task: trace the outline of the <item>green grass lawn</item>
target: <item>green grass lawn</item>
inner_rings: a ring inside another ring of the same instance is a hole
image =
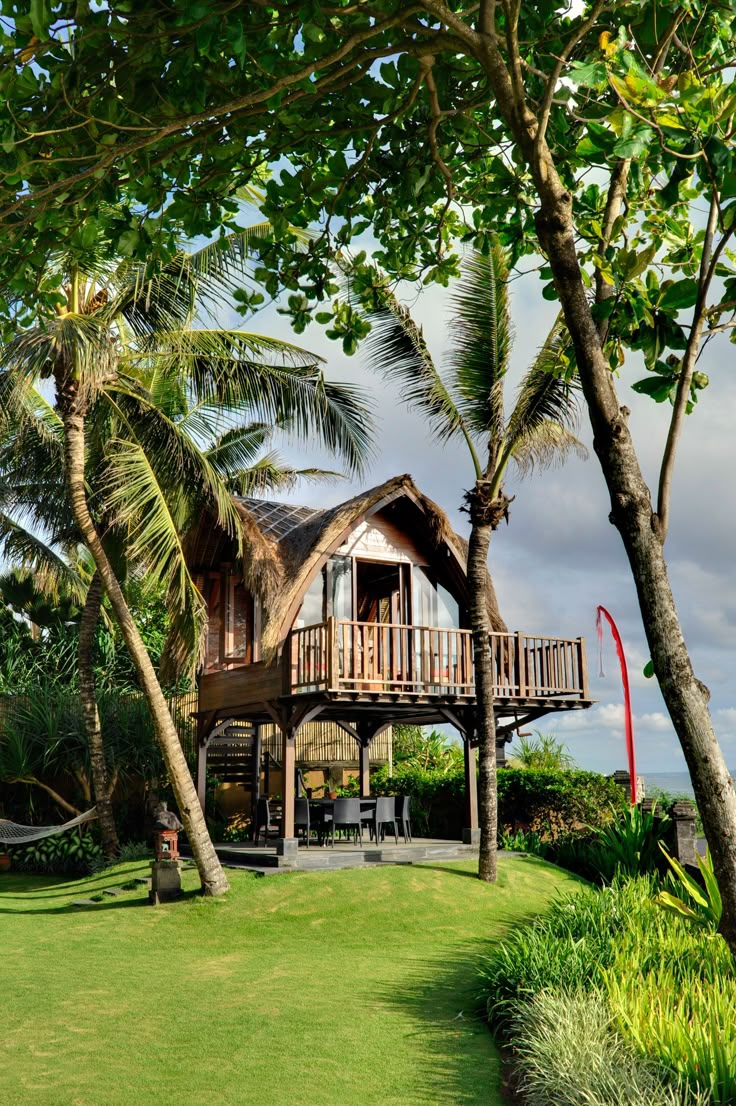
[[[0,1039],[0,1096],[3,1106],[446,1106],[500,1103],[498,1059],[490,1034],[475,1012],[475,960],[486,938],[503,935],[531,914],[541,911],[554,892],[575,886],[575,878],[531,858],[501,858],[498,884],[489,887],[473,878],[471,862],[332,872],[295,873],[262,879],[231,871],[232,892],[225,900],[207,901],[192,893],[178,903],[149,908],[144,887],[80,910],[69,903],[148,872],[145,864],[127,864],[84,881],[0,874],[0,938],[3,1024]],[[197,873],[184,872],[185,887],[193,892]]]

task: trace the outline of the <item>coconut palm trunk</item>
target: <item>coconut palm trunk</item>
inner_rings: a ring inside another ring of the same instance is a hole
[[[113,859],[119,854],[119,843],[114,819],[102,732],[96,694],[96,682],[93,664],[93,653],[96,629],[99,621],[103,592],[102,580],[97,570],[91,582],[80,619],[78,647],[78,671],[81,709],[88,743],[94,795],[102,841],[102,849],[106,858]]]
[[[478,876],[482,881],[495,882],[497,871],[497,808],[496,735],[492,662],[490,647],[490,629],[486,596],[487,560],[492,531],[490,523],[482,521],[482,485],[477,483],[470,494],[471,528],[469,537],[467,565],[469,592],[469,611],[472,631],[476,703],[476,735],[479,753],[478,774],[478,792],[480,839]]]
[[[227,892],[229,885],[208,833],[204,817],[174,724],[147,650],[127,605],[120,585],[105,552],[88,507],[85,485],[85,442],[84,421],[86,401],[73,374],[57,367],[56,375],[58,404],[64,425],[65,478],[74,520],[93,559],[103,587],[110,601],[135,668],[152,717],[180,814],[199,873],[202,889],[206,895],[216,896]]]

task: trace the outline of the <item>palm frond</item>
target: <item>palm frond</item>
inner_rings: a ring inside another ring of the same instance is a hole
[[[73,371],[83,390],[91,395],[116,372],[117,352],[105,320],[94,316],[68,313],[45,321],[44,325],[30,328],[15,335],[0,351],[0,367],[14,379],[16,391],[20,392],[28,381],[34,382],[51,376],[54,364],[63,364]]]
[[[293,434],[304,440],[317,440],[343,457],[352,471],[360,471],[368,455],[370,439],[370,421],[367,397],[362,390],[352,385],[326,382],[319,366],[322,359],[293,344],[238,330],[195,329],[156,336],[156,341],[142,343],[127,359],[175,366],[186,376],[194,403],[215,401],[231,410],[247,410],[252,418],[274,425],[287,425]]]
[[[462,266],[463,274],[451,298],[453,312],[449,327],[452,340],[447,360],[454,389],[458,397],[458,406],[467,424],[474,434],[490,434],[493,439],[499,437],[503,429],[503,385],[508,366],[511,342],[511,329],[508,305],[508,259],[501,247],[495,242],[486,256],[474,250],[465,259]]]
[[[288,491],[301,481],[316,483],[328,483],[343,479],[345,475],[333,471],[314,468],[300,469],[293,469],[285,463],[278,453],[272,451],[247,468],[237,471],[231,471],[226,477],[228,486],[234,494],[243,497],[256,497],[277,491]]]
[[[58,552],[47,542],[4,512],[0,511],[0,550],[5,557],[33,574],[34,584],[39,592],[54,600],[63,592],[80,604],[84,602],[89,583],[89,579],[82,562],[74,565]]]
[[[579,397],[580,391],[577,379],[568,380],[561,372],[561,356],[570,344],[570,339],[563,322],[559,318],[550,332],[535,361],[521,381],[515,405],[508,422],[505,439],[505,452],[514,459],[521,472],[527,472],[536,466],[544,467],[563,459],[572,451],[585,458],[588,452],[575,436],[580,414]]]
[[[220,434],[206,452],[206,456],[215,469],[225,478],[242,470],[247,470],[257,463],[264,447],[271,441],[273,429],[264,423],[252,423],[245,426],[231,428]]]
[[[142,396],[117,390],[114,397],[124,425],[121,438],[112,442],[107,453],[107,467],[100,492],[100,508],[114,522],[126,519],[132,506],[127,503],[125,463],[121,468],[117,463],[121,456],[125,461],[124,440],[143,452],[152,475],[176,525],[185,527],[192,512],[206,508],[213,514],[218,524],[240,545],[241,531],[238,513],[223,479],[206,455],[180,426]],[[142,552],[134,540],[134,557]]]
[[[181,526],[173,511],[144,447],[137,442],[118,440],[110,445],[110,463],[106,478],[106,508],[115,519],[117,525],[127,531],[129,557],[144,566],[152,579],[167,586],[170,615],[182,651],[198,658],[206,617],[205,604],[187,567],[181,536]]]
[[[511,456],[520,476],[524,477],[529,475],[536,469],[542,469],[562,465],[572,453],[582,459],[587,459],[588,451],[584,444],[567,428],[552,420],[547,420],[537,425],[531,434],[516,439]]]
[[[474,454],[469,430],[447,383],[435,365],[420,326],[415,322],[407,308],[401,305],[381,274],[376,270],[373,306],[365,312],[372,328],[362,347],[368,366],[388,379],[396,380],[401,389],[402,397],[409,407],[418,410],[426,417],[436,438],[443,441],[460,436],[465,438]]]

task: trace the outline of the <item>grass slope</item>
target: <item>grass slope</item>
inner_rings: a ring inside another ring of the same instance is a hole
[[[27,876],[0,875],[0,936],[3,1020],[0,1048],[2,1106],[368,1106],[496,1106],[500,1101],[498,1061],[491,1036],[475,1014],[475,959],[479,942],[504,932],[540,909],[558,889],[573,887],[575,878],[529,858],[501,858],[497,885],[481,885],[468,862],[321,873],[296,873],[263,879],[231,871],[232,891],[225,901],[204,900],[193,893],[197,873],[184,872],[185,885],[192,893],[182,902],[149,908],[143,887],[86,908],[72,908],[70,902],[147,873],[147,865],[127,864],[82,882]]]

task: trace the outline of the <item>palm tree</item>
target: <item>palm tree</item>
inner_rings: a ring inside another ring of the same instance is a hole
[[[300,348],[242,331],[196,326],[198,304],[216,301],[242,273],[245,252],[242,234],[196,254],[181,252],[153,276],[141,264],[113,258],[113,243],[103,243],[94,256],[55,258],[44,276],[46,292],[56,289],[55,312],[39,309],[34,324],[19,331],[0,352],[0,377],[6,417],[17,419],[37,401],[32,393],[39,378],[54,380],[58,447],[62,456],[66,495],[76,531],[94,560],[97,588],[108,596],[147,701],[205,894],[217,895],[227,890],[227,881],[211,842],[180,743],[154,668],[126,601],[113,555],[103,540],[107,528],[127,527],[134,556],[145,550],[147,569],[168,583],[170,601],[180,639],[190,650],[198,648],[204,619],[203,602],[183,562],[177,512],[205,498],[219,525],[239,543],[242,527],[228,487],[217,468],[155,403],[160,387],[177,379],[194,404],[204,407],[213,399],[227,407],[246,406],[268,424],[286,422],[303,437],[317,434],[355,470],[366,452],[365,412],[355,392],[326,383],[317,359]],[[100,399],[107,399],[112,434],[105,449],[103,491],[89,501],[86,422]],[[87,688],[84,697],[91,711],[94,697]],[[160,462],[155,474],[150,459],[155,453]],[[183,487],[191,494],[174,496]],[[148,374],[148,390],[141,381]]]
[[[467,564],[476,688],[476,733],[479,749],[479,818],[481,829],[479,877],[489,882],[496,879],[497,800],[496,795],[496,747],[493,683],[486,588],[488,551],[492,533],[507,516],[511,500],[504,492],[503,482],[511,460],[522,474],[563,459],[570,450],[585,451],[571,429],[578,419],[575,389],[560,371],[563,334],[556,325],[535,361],[522,380],[511,414],[504,413],[503,390],[511,345],[507,287],[509,262],[501,247],[494,242],[487,255],[472,251],[466,259],[460,284],[452,297],[451,342],[446,368],[441,372],[436,366],[419,327],[396,298],[383,275],[374,269],[371,280],[350,292],[365,304],[372,329],[364,345],[369,366],[400,384],[405,402],[425,415],[436,438],[442,441],[459,438],[464,441],[473,467],[474,484],[464,495],[464,508],[471,522]]]
[[[20,561],[24,570],[0,578],[0,593],[33,622],[58,623],[60,610],[73,604],[78,625],[76,674],[88,742],[92,778],[104,855],[113,859],[119,848],[112,806],[107,757],[98,711],[93,653],[102,600],[100,577],[85,548],[74,544],[78,538],[65,496],[63,469],[55,435],[49,438],[48,427],[60,422],[41,394],[29,385],[25,415],[0,446],[0,506],[11,506],[13,517],[0,510],[0,548]],[[317,469],[292,469],[269,445],[275,428],[248,420],[249,411],[217,403],[214,397],[193,407],[173,374],[164,381],[156,379],[155,405],[158,412],[173,423],[176,433],[183,436],[198,463],[214,465],[232,493],[250,497],[291,486],[299,479],[326,479],[338,475]],[[88,417],[87,483],[98,490],[104,474],[109,474],[108,447],[121,438],[112,390],[101,395]],[[148,459],[157,497],[170,503],[179,533],[188,529],[190,514],[209,505],[206,497],[179,486],[168,496],[157,477],[162,458],[155,451]],[[147,548],[129,549],[124,557],[120,528],[107,519],[104,528],[106,550],[115,549],[118,575],[127,573],[132,555],[137,576],[146,568]],[[181,664],[196,661],[186,643],[174,638],[165,654],[172,683]],[[127,514],[145,515],[148,504],[137,503],[135,490],[121,484]],[[154,374],[137,374],[151,404]],[[30,519],[34,533],[21,523]],[[126,430],[135,433],[134,418]],[[45,492],[40,502],[38,493],[41,486]],[[53,520],[60,531],[48,528]]]

